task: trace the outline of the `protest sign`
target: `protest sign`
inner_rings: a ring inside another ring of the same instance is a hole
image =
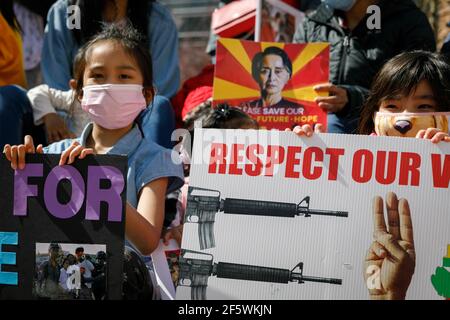
[[[261,8],[261,41],[268,42],[277,42],[292,43],[296,29],[303,21],[305,14],[290,5],[279,0],[263,0]]]
[[[262,128],[273,129],[284,129],[295,125],[308,123],[312,125],[318,123],[327,124],[327,114],[314,103],[316,97],[325,95],[328,93],[315,91],[313,87],[318,84],[328,82],[329,76],[329,43],[290,44],[267,42],[256,42],[222,38],[217,41],[217,57],[214,80],[213,99],[213,106],[224,103],[237,107],[249,114],[259,123]]]
[[[121,299],[125,217],[127,158],[122,156],[89,156],[83,160],[78,160],[71,165],[58,166],[60,155],[27,155],[25,169],[13,171],[9,162],[3,154],[0,158],[0,183],[2,191],[0,195],[0,299],[91,299],[93,294],[103,294],[108,299]],[[84,250],[74,259],[78,247]],[[103,292],[98,291],[99,286],[103,286]]]
[[[424,139],[328,134],[317,134],[310,138],[301,138],[290,132],[258,130],[234,130],[196,129],[180,264],[180,285],[177,290],[177,299],[367,299],[371,298],[442,299],[450,297],[450,230],[449,199],[450,167],[450,143],[434,144]]]

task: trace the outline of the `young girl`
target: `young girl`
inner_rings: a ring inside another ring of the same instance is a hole
[[[387,62],[379,72],[374,79],[371,90],[366,102],[362,108],[358,131],[361,134],[385,136],[413,137],[432,140],[431,142],[436,143],[441,141],[450,142],[448,122],[446,112],[450,112],[450,67],[439,54],[423,51],[413,51],[399,54]],[[313,131],[311,125],[297,126],[293,131],[301,136],[311,136],[313,132],[324,132],[322,124],[317,124]]]
[[[139,33],[130,26],[123,28],[111,25],[90,41],[82,49],[82,57],[79,72],[75,75],[76,85],[76,95],[93,122],[87,125],[79,138],[75,140],[68,139],[52,144],[44,149],[40,145],[35,149],[39,153],[61,153],[60,165],[73,163],[76,157],[82,159],[89,154],[128,154],[126,222],[126,238],[144,255],[150,255],[159,244],[164,217],[164,198],[166,193],[183,186],[183,176],[182,167],[174,164],[170,151],[145,138],[135,120],[152,99],[154,93],[153,85],[151,56],[143,45]],[[5,145],[4,151],[13,169],[23,169],[25,165],[25,153],[35,153],[32,137],[26,136],[24,145],[14,146]]]
[[[448,123],[447,117],[450,110],[450,67],[438,54],[422,51],[414,51],[400,54],[388,61],[374,79],[370,94],[362,109],[359,127],[359,133],[363,134],[381,136],[413,137],[421,139],[429,139],[433,144],[441,141],[450,142]],[[410,208],[407,199],[398,199],[396,193],[390,192],[386,195],[385,201],[379,196],[375,196],[373,206],[374,228],[373,241],[368,251],[364,262],[366,268],[376,266],[380,268],[380,277],[381,287],[369,290],[370,299],[405,299],[407,291],[414,273],[416,263],[413,234],[413,227]],[[305,135],[310,137],[313,133],[313,129],[308,125],[294,128],[295,133],[300,136]],[[315,127],[314,132],[324,132],[321,125]],[[388,212],[386,224],[384,210],[384,206]],[[371,275],[366,273],[364,281]]]
[[[450,112],[450,66],[437,54],[424,51],[414,51],[400,54],[388,61],[379,72],[375,78],[368,98],[362,109],[358,132],[362,134],[372,134],[389,136],[412,137],[430,139],[434,143],[441,141],[450,141],[448,134],[448,121],[445,114],[439,112]]]

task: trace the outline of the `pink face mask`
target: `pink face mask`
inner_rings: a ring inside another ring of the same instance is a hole
[[[136,118],[142,110],[146,108],[146,102],[143,93],[143,86],[139,85],[105,84],[103,85],[92,85],[83,87],[83,98],[81,102],[82,109],[88,113],[91,120],[106,129],[116,129],[123,128],[131,124]]]

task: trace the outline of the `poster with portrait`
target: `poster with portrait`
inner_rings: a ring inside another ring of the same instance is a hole
[[[303,22],[305,15],[304,13],[286,3],[279,0],[263,0],[261,8],[261,36],[260,40],[264,42],[275,42],[292,43],[296,28]]]
[[[60,155],[31,154],[26,156],[26,165],[24,169],[14,171],[4,155],[0,156],[0,299],[17,300],[111,300],[122,299],[126,190],[127,158],[123,156],[109,155],[88,156],[82,160],[77,160],[71,165],[58,166]]]
[[[254,118],[259,124],[261,128],[272,129],[283,129],[297,125],[322,123],[326,126],[327,120],[326,113],[315,104],[315,97],[326,95],[328,93],[313,90],[315,85],[328,82],[329,76],[329,44],[325,43],[292,44],[261,42],[221,38],[217,43],[217,57],[214,80],[213,99],[214,106],[224,103],[239,108]]]
[[[297,136],[293,133],[274,130],[235,130],[197,129],[195,137],[179,268],[180,272],[176,299],[259,299],[263,300],[348,299],[422,299],[441,300],[450,298],[450,196],[450,143],[434,144],[426,140],[408,138],[329,134],[317,134],[310,138]]]

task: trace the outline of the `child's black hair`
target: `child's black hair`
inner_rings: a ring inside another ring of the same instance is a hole
[[[186,127],[189,132],[191,139],[191,150],[193,150],[194,133],[196,121],[201,121],[201,128],[231,129],[258,129],[259,127],[258,123],[246,113],[239,109],[234,107],[230,107],[227,103],[217,105],[214,109],[211,105],[212,101],[213,100],[209,99],[197,107],[187,118]],[[186,171],[184,175],[189,175]]]
[[[258,123],[246,113],[239,109],[234,107],[231,107],[227,104],[218,104],[204,120],[202,124],[202,128],[232,129],[249,128],[258,128]]]
[[[127,54],[129,54],[136,62],[143,77],[143,86],[146,91],[151,93],[152,97],[154,96],[153,77],[152,59],[148,48],[145,44],[145,39],[143,35],[128,22],[126,25],[122,27],[115,24],[105,25],[102,31],[96,35],[82,47],[77,55],[77,58],[74,76],[76,83],[76,96],[80,96],[83,86],[83,79],[87,61],[93,47],[97,44],[104,41],[114,41],[121,45]]]

